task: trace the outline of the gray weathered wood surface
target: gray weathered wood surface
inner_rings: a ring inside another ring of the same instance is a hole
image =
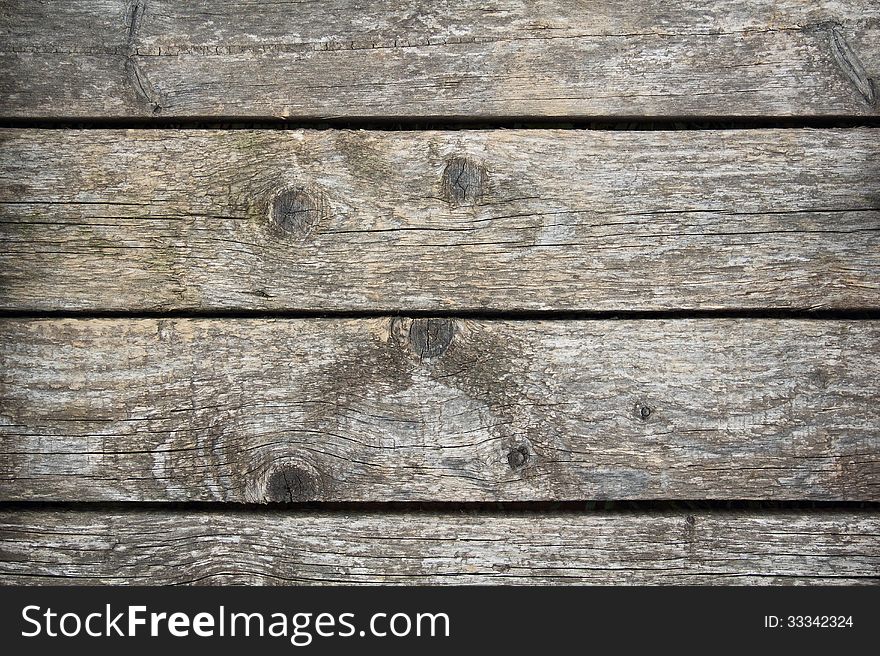
[[[379,318],[375,319],[215,320],[168,319],[6,320],[0,323],[0,418],[0,500],[234,501],[506,501],[610,499],[777,499],[880,500],[880,322],[870,321],[756,320],[526,321]]]
[[[611,310],[880,307],[880,140],[875,129],[790,130],[639,132],[508,130],[454,132],[5,130],[0,137],[0,307],[13,310],[80,310],[265,309],[400,311],[425,310]]]
[[[385,0],[354,5],[344,0],[323,2],[104,0],[72,0],[45,2],[5,2],[0,5],[0,116],[59,117],[230,116],[240,117],[413,116],[431,117],[562,116],[877,115],[880,96],[880,7],[872,0],[779,0],[671,3],[660,0],[633,3],[550,0],[543,2],[439,2]]]
[[[154,511],[43,511],[0,512],[0,584],[499,584],[836,584],[877,583],[880,578],[880,517],[875,513],[856,511],[770,512],[560,513],[296,513],[198,513]]]
[[[588,125],[596,117],[620,127],[641,116],[672,127],[735,117],[795,118],[790,124],[875,124],[880,112],[880,3],[870,0],[590,3],[568,0],[426,3],[422,1],[122,0],[0,2],[0,122],[0,220],[0,584],[375,583],[880,583],[880,512],[868,509],[600,512],[588,500],[705,500],[880,501],[880,321],[871,319],[880,308],[880,139],[875,128],[620,132],[548,129],[439,131],[21,129],[57,119],[121,119],[82,125],[246,126],[251,118],[343,119],[331,125]],[[587,319],[585,313],[728,310],[734,316],[765,310],[824,310],[840,319]],[[291,318],[336,310],[350,318]],[[240,504],[340,502],[319,507]],[[525,510],[491,502],[544,502]]]

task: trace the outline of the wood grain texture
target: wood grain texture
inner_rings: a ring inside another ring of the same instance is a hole
[[[880,66],[880,8],[871,0],[693,2],[676,6],[659,0],[629,4],[567,0],[473,2],[373,1],[354,6],[345,0],[321,2],[223,1],[178,2],[153,0],[76,0],[5,3],[0,14],[0,115],[8,117],[125,117],[180,116],[250,117],[405,116],[409,117],[588,116],[877,115]]]
[[[524,513],[287,513],[77,512],[0,512],[0,584],[438,584],[847,584],[880,582],[880,518],[875,511],[810,512]]]
[[[386,318],[380,319],[215,320],[7,320],[0,324],[0,481],[0,500],[297,502],[302,501],[504,501],[626,499],[880,500],[880,357],[880,323],[872,321],[761,320],[497,321]]]
[[[789,130],[642,132],[507,130],[453,132],[5,130],[0,135],[0,308],[14,310],[204,310],[227,309],[394,312],[420,310],[628,310],[780,308],[880,308],[880,140],[875,129]]]

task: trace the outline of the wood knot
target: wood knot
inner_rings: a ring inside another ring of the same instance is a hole
[[[651,417],[654,412],[653,408],[647,405],[638,402],[635,406],[635,411],[636,417],[643,421],[647,421]]]
[[[520,469],[526,466],[531,456],[528,447],[524,445],[520,445],[513,448],[508,452],[507,459],[509,465],[511,469],[516,470]]]
[[[433,318],[413,320],[409,328],[408,340],[411,347],[420,359],[427,359],[441,356],[449,347],[453,340],[455,332],[455,326],[453,321],[449,319]]]
[[[326,202],[323,195],[319,191],[311,190],[301,187],[286,189],[278,194],[271,203],[270,218],[272,225],[284,234],[300,240],[308,237],[326,214]]]
[[[695,526],[696,522],[695,516],[691,515],[687,515],[686,518],[686,523],[691,527]]]
[[[264,500],[269,503],[285,503],[317,500],[323,496],[321,478],[318,473],[306,466],[292,465],[286,465],[273,471],[269,476],[264,496]]]
[[[460,205],[475,204],[481,200],[487,180],[487,172],[484,166],[466,157],[454,157],[447,162],[442,177],[441,186],[444,199],[454,205]]]

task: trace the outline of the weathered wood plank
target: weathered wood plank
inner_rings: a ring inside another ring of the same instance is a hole
[[[0,324],[0,499],[9,500],[392,501],[452,501],[628,499],[783,499],[880,500],[880,323],[869,321],[743,320],[557,321],[492,321],[388,318],[384,319],[224,320],[7,320]]]
[[[767,512],[559,513],[336,513],[260,514],[247,513],[7,511],[0,513],[0,584],[584,584],[847,584],[880,582],[880,518],[876,512],[860,511]]]
[[[197,2],[69,0],[65,2],[8,2],[0,14],[0,115],[53,117],[230,116],[238,117],[415,116],[586,116],[877,115],[880,95],[876,80],[880,70],[880,7],[871,0],[693,2],[677,5],[657,0],[632,5],[606,1],[591,3],[588,11],[576,0],[525,3],[512,1],[440,3],[386,0],[353,6],[345,0],[315,3],[226,0]]]
[[[414,310],[611,310],[880,307],[880,139],[875,129],[660,132],[543,131],[391,132],[335,131],[102,131],[10,130],[0,132],[0,307],[15,310],[305,309],[392,312]]]

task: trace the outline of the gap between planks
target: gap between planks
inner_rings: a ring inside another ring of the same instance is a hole
[[[262,319],[269,320],[300,319],[383,319],[396,317],[418,319],[466,319],[521,322],[546,320],[561,321],[657,321],[681,319],[778,319],[832,321],[875,321],[880,319],[880,309],[862,308],[841,308],[830,310],[801,310],[786,308],[763,308],[732,310],[696,310],[692,309],[611,311],[597,312],[543,310],[513,310],[495,311],[487,309],[442,311],[438,310],[413,311],[403,309],[379,312],[369,310],[355,311],[278,310],[270,311],[239,308],[226,310],[107,311],[91,310],[54,310],[24,311],[0,309],[0,319],[80,319],[84,320],[95,319],[211,319],[242,320]]]
[[[741,499],[715,500],[666,500],[658,499],[636,500],[602,500],[574,501],[500,501],[496,502],[440,501],[429,502],[371,501],[346,502],[332,501],[282,501],[267,503],[192,501],[46,501],[33,500],[0,501],[0,512],[46,511],[57,512],[125,512],[168,511],[194,513],[257,513],[291,515],[306,513],[408,514],[415,512],[453,513],[462,512],[491,514],[496,513],[538,513],[605,514],[630,513],[657,514],[691,512],[760,512],[768,514],[798,511],[880,511],[880,501],[745,500]]]
[[[490,120],[465,116],[451,117],[392,118],[379,116],[337,118],[316,116],[285,119],[274,117],[255,117],[244,120],[234,117],[194,117],[136,119],[130,118],[76,117],[38,118],[0,118],[0,129],[151,130],[181,129],[192,130],[366,130],[380,132],[417,131],[522,130],[617,131],[686,131],[776,129],[847,129],[880,127],[880,117],[864,116],[857,117],[841,115],[818,117],[709,116],[696,120],[692,117],[636,116],[622,116],[613,118],[564,116],[558,117],[523,116],[498,116]]]

